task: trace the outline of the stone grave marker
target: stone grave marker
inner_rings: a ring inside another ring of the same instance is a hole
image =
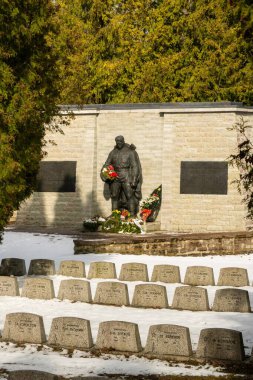
[[[55,298],[54,288],[52,280],[47,278],[26,278],[24,282],[24,285],[22,291],[22,297],[25,297],[33,299],[46,299],[46,300],[50,299]]]
[[[236,287],[245,286],[249,286],[249,281],[247,269],[243,268],[231,267],[227,267],[225,268],[221,268],[220,271],[217,285],[220,286],[232,286]]]
[[[73,279],[68,279],[70,280],[63,280],[61,281],[59,289],[57,298],[62,300],[67,299],[71,301],[78,301],[82,302],[91,303],[92,302],[92,298],[90,285],[89,281]]]
[[[151,281],[155,282],[159,281],[167,283],[181,283],[181,279],[179,267],[178,266],[170,265],[154,265]]]
[[[187,267],[185,276],[184,280],[184,284],[195,286],[200,285],[202,286],[215,285],[214,277],[213,268],[204,266],[191,266]]]
[[[244,351],[242,334],[241,332],[229,329],[217,328],[209,328],[201,330],[196,353],[197,357],[205,359],[214,359],[225,360],[240,361],[244,360]]]
[[[15,371],[11,371],[9,374],[8,380],[58,380],[59,378],[58,376],[47,372],[32,370],[17,370]]]
[[[26,268],[25,261],[24,259],[16,258],[5,258],[1,260],[0,275],[7,276],[12,276],[10,275],[17,276],[21,276],[26,275]]]
[[[100,304],[121,306],[124,305],[126,306],[129,305],[129,301],[128,288],[126,284],[118,282],[101,282],[97,284],[97,286],[94,301],[94,303]]]
[[[134,323],[121,321],[108,321],[106,322],[101,322],[99,325],[99,329],[97,338],[96,347],[100,349],[108,349],[116,351],[138,352],[142,350],[139,332],[138,325]]]
[[[6,317],[2,334],[2,341],[10,341],[18,343],[28,343],[41,344],[45,342],[46,340],[44,326],[42,317],[38,315],[30,313],[11,313],[6,315]]]
[[[240,312],[244,313],[251,312],[250,302],[249,298],[249,294],[246,290],[230,288],[225,288],[227,289],[222,289],[216,290],[215,295],[214,301],[212,309],[213,311],[222,312]]]
[[[92,262],[90,264],[88,276],[89,279],[93,278],[97,278],[110,279],[117,278],[115,264],[110,262]]]
[[[119,279],[121,281],[140,281],[147,282],[149,281],[148,274],[147,265],[142,263],[124,263],[126,264],[122,264]]]
[[[9,374],[8,380],[58,380],[59,378],[58,376],[47,372],[32,370],[17,370],[15,371],[11,371]]]
[[[57,317],[59,318],[54,318],[52,322],[48,340],[47,344],[54,346],[65,348],[85,350],[91,348],[93,345],[92,335],[91,334],[90,321],[81,318],[73,317]]]
[[[176,309],[196,311],[205,311],[210,310],[209,308],[209,304],[207,290],[203,288],[199,287],[191,286],[183,286],[175,288],[175,291],[172,304],[172,308]]]
[[[86,276],[85,271],[85,266],[84,262],[80,261],[70,260],[64,260],[66,261],[61,261],[58,273],[60,275],[75,277],[84,277]]]
[[[55,263],[53,260],[45,259],[34,259],[30,261],[30,267],[29,265],[28,275],[53,275],[56,273],[55,270]]]
[[[131,305],[135,307],[156,308],[168,308],[168,302],[166,288],[165,286],[153,284],[140,284],[135,286],[135,288],[132,303]]]
[[[160,355],[181,356],[188,357],[192,355],[192,348],[189,330],[189,328],[182,326],[165,324],[156,325],[150,326],[146,346],[144,351],[149,354],[156,355]]]
[[[2,276],[0,278],[0,296],[19,296],[19,288],[18,284],[17,279],[16,277]]]

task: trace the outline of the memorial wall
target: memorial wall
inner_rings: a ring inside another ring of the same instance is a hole
[[[108,185],[101,181],[100,170],[108,155],[115,145],[115,136],[124,135],[126,143],[135,145],[140,158],[143,174],[142,194],[145,199],[156,187],[162,184],[162,204],[158,219],[161,229],[171,232],[206,232],[243,231],[248,227],[245,218],[246,211],[235,185],[230,183],[238,176],[237,170],[227,165],[227,157],[236,151],[238,137],[235,131],[227,130],[242,116],[253,125],[253,107],[246,107],[239,103],[222,102],[220,103],[173,103],[110,105],[91,105],[80,108],[70,106],[69,110],[73,112],[75,117],[63,130],[65,134],[48,134],[46,139],[55,141],[56,145],[46,145],[47,155],[41,163],[37,191],[23,203],[17,214],[16,224],[23,225],[81,228],[83,219],[97,215],[109,216],[111,209]],[[63,107],[62,112],[66,111],[67,107]]]

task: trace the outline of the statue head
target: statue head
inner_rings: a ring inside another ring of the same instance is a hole
[[[118,149],[122,149],[125,143],[124,137],[121,135],[120,135],[115,138],[116,146]]]

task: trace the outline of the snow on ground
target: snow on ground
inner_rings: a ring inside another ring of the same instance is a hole
[[[189,327],[193,349],[196,350],[201,328],[222,327],[242,331],[246,355],[250,355],[253,344],[253,313],[229,313],[181,311],[169,309],[148,309],[95,305],[78,302],[72,303],[66,300],[62,301],[57,299],[49,300],[34,300],[22,297],[0,297],[0,330],[3,329],[6,314],[14,312],[31,312],[43,316],[46,334],[48,336],[53,317],[70,316],[84,318],[90,320],[93,338],[96,342],[99,323],[103,321],[120,320],[138,323],[143,347],[146,342],[149,326],[163,323],[180,325]],[[210,366],[191,367],[177,364],[173,366],[165,361],[153,360],[153,361],[133,356],[128,359],[121,356],[105,355],[99,358],[92,357],[87,353],[75,351],[72,358],[68,357],[66,349],[59,352],[54,352],[46,346],[38,353],[36,346],[30,345],[23,347],[17,347],[13,344],[2,343],[0,345],[0,368],[5,368],[9,370],[20,369],[34,369],[47,371],[68,377],[82,375],[96,375],[110,373],[118,373],[131,375],[156,374],[166,375],[173,374],[188,375],[193,374],[201,376],[218,375],[218,371]],[[27,271],[31,259],[38,258],[45,258],[55,260],[57,270],[62,260],[80,260],[85,262],[86,273],[88,273],[90,263],[94,261],[109,261],[115,264],[118,276],[122,263],[132,262],[147,263],[150,279],[154,264],[168,264],[180,266],[181,280],[183,281],[187,266],[196,265],[213,266],[215,279],[217,283],[220,267],[239,267],[247,269],[251,286],[253,281],[253,254],[243,255],[225,256],[187,257],[171,257],[142,255],[98,254],[73,255],[74,249],[73,238],[69,236],[57,235],[48,235],[18,232],[7,230],[4,235],[3,243],[0,247],[0,258],[14,257],[26,259]],[[175,289],[183,284],[169,284],[159,283],[167,287],[169,305],[171,305]],[[65,276],[56,275],[50,277],[54,281],[55,293],[57,295],[61,280],[66,279]],[[219,286],[207,286],[210,306],[212,306],[215,293]],[[97,283],[106,280],[90,279],[93,298],[94,297]],[[131,301],[135,285],[140,282],[126,282],[128,286]],[[251,306],[253,305],[253,286],[242,287],[249,291]],[[18,278],[20,289],[23,285],[25,276]]]

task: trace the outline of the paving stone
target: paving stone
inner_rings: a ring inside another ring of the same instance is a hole
[[[56,273],[55,270],[55,263],[53,260],[45,259],[32,259],[30,263],[28,273],[28,275],[53,275]]]
[[[26,268],[25,261],[24,259],[16,258],[5,258],[1,260],[0,275],[7,276],[12,276],[10,275],[17,276],[21,276],[26,275]]]
[[[8,379],[11,380],[57,380],[60,378],[56,375],[45,372],[33,370],[18,370],[16,371],[10,371]]]
[[[168,302],[166,288],[165,286],[154,284],[140,284],[135,286],[135,288],[132,303],[131,305],[135,307],[158,308],[168,308]]]
[[[24,282],[24,285],[21,293],[22,297],[25,297],[33,299],[46,299],[46,300],[50,299],[55,298],[54,288],[52,280],[47,278],[26,278]]]
[[[115,351],[138,352],[142,350],[139,332],[138,325],[134,323],[121,321],[108,321],[106,322],[101,322],[99,325],[99,329],[97,338],[96,347],[100,349],[107,349]]]
[[[228,267],[226,268],[221,268],[220,271],[217,285],[220,286],[232,286],[236,287],[245,286],[249,286],[249,281],[247,269],[243,268],[232,267]]]
[[[126,284],[118,282],[101,282],[97,284],[97,286],[94,301],[94,303],[109,305],[123,306],[124,304],[125,306],[129,305],[129,301],[128,288]]]
[[[116,279],[117,278],[115,264],[110,262],[92,262],[90,264],[88,276],[89,279],[94,278],[112,279]]]
[[[240,312],[244,313],[251,312],[250,302],[249,298],[249,294],[248,291],[240,289],[229,288],[225,289],[222,289],[216,290],[215,295],[212,311],[223,312]]]
[[[145,353],[150,353],[150,354],[159,356],[160,355],[181,356],[188,357],[192,355],[192,348],[189,330],[189,328],[182,326],[165,324],[156,325],[150,326],[146,345],[145,349]]]
[[[48,340],[48,344],[54,346],[65,348],[77,349],[84,350],[91,348],[93,345],[92,335],[91,334],[90,321],[83,319],[75,317],[57,317],[59,318],[54,318],[52,322]]]
[[[124,263],[126,264],[122,264],[119,279],[121,281],[139,281],[148,282],[149,280],[148,274],[147,265],[142,263]]]
[[[61,281],[59,289],[57,298],[62,300],[67,299],[73,301],[77,301],[89,303],[92,303],[92,297],[90,285],[90,282],[88,281],[74,279],[71,279],[67,280],[63,280]]]
[[[179,267],[178,266],[170,265],[154,265],[151,281],[154,282],[161,281],[159,282],[172,283],[181,283],[181,279]]]
[[[85,263],[81,261],[69,260],[64,260],[66,261],[61,261],[58,273],[60,275],[75,277],[81,278],[86,276],[85,269]]]
[[[197,357],[207,359],[214,359],[225,360],[240,361],[244,360],[244,350],[242,334],[241,332],[233,330],[221,328],[209,328],[201,330],[196,355]]]
[[[10,341],[18,343],[28,343],[41,344],[45,342],[46,340],[44,326],[42,317],[38,315],[30,313],[11,313],[6,315],[2,337],[2,341]]]
[[[175,291],[172,304],[172,308],[176,309],[196,311],[205,311],[209,310],[209,306],[207,290],[203,288],[199,287],[191,286],[182,286],[176,288]]]
[[[184,280],[184,284],[195,286],[199,286],[198,285],[202,286],[215,285],[214,277],[213,268],[204,266],[190,266],[188,267],[187,267],[185,276]]]
[[[17,279],[16,277],[2,276],[0,278],[0,296],[19,296],[19,288],[18,284]]]

